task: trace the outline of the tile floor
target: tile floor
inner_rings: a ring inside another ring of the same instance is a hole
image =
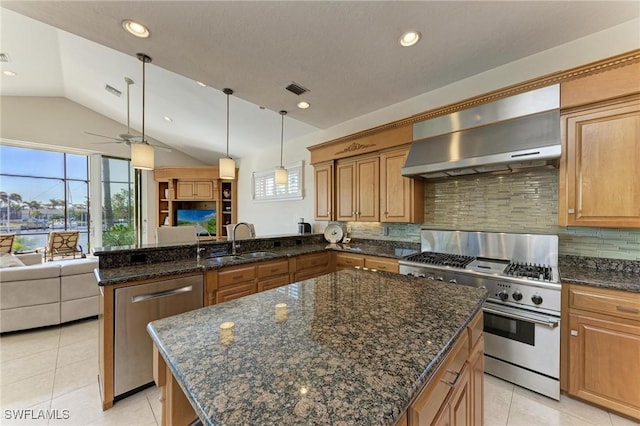
[[[160,421],[159,391],[153,387],[118,402],[109,410],[102,412],[97,381],[97,320],[89,320],[52,328],[11,334],[0,337],[0,425],[50,425],[81,426],[96,425],[157,426]],[[583,425],[610,426],[638,425],[626,419],[566,397],[557,402],[490,376],[485,376],[485,426]],[[16,419],[16,410],[36,416],[41,413],[48,413],[58,418],[46,419]]]

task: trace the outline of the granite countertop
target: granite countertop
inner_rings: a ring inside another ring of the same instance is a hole
[[[487,291],[464,286],[452,286],[437,282],[429,283],[398,274],[349,269],[152,322],[146,328],[202,421],[206,425],[279,424],[323,424],[332,425],[373,424],[392,425],[397,421],[424,384],[428,381],[471,319],[481,309]],[[221,340],[220,324],[234,322],[234,339]],[[276,315],[276,304],[286,303],[286,315]]]
[[[631,261],[615,259],[573,256],[561,256],[559,268],[560,266],[561,282],[567,283],[634,292],[640,292],[640,261]]]
[[[234,266],[264,261],[274,260],[331,250],[335,250],[365,255],[372,255],[397,259],[417,251],[409,248],[400,248],[382,244],[378,245],[370,244],[354,244],[348,245],[323,243],[321,244],[305,244],[288,247],[257,250],[269,252],[271,256],[263,258],[244,258],[226,261],[222,263],[207,259],[207,252],[199,261],[195,259],[170,261],[131,265],[112,268],[101,268],[96,270],[96,278],[99,285],[110,285],[156,278],[193,272],[198,272],[230,266]],[[243,252],[237,255],[242,256]]]

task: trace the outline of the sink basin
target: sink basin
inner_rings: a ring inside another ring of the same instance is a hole
[[[225,256],[209,257],[206,259],[209,261],[219,263],[223,263],[231,261],[242,260],[246,259],[240,256],[232,255],[223,255]]]
[[[278,255],[275,253],[263,251],[258,251],[260,252],[254,252],[242,254],[241,256],[245,258],[257,259],[258,258],[264,258],[276,256]]]

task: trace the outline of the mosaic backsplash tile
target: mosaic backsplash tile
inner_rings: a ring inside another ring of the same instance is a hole
[[[557,225],[558,209],[558,169],[539,169],[533,171],[508,175],[486,175],[469,178],[429,183],[425,185],[425,210],[424,225],[349,222],[340,224],[345,230],[348,224],[351,228],[351,236],[355,238],[382,239],[415,242],[420,242],[420,227],[424,226],[436,229],[451,229],[502,232],[525,232],[558,234],[560,241],[559,251],[561,255],[569,255],[634,260],[640,260],[640,229],[561,227]],[[389,235],[384,235],[387,226]]]

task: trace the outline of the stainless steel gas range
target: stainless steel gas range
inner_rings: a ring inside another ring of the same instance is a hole
[[[421,229],[421,253],[408,256],[400,260],[400,273],[426,279],[487,289],[489,296],[484,306],[485,368],[486,372],[555,399],[559,400],[560,328],[561,288],[558,270],[558,235],[452,231]]]

